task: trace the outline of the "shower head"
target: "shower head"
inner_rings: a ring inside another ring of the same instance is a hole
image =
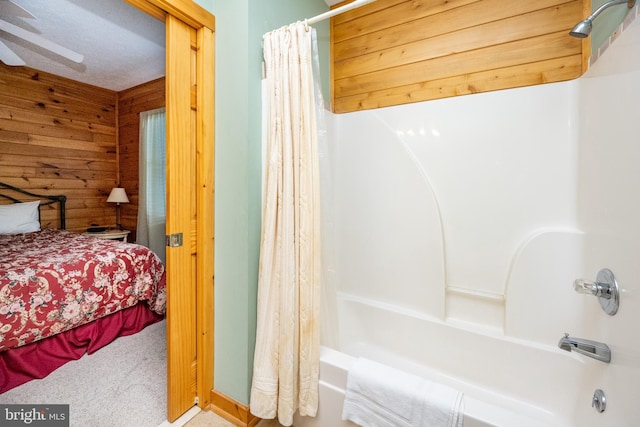
[[[574,28],[570,31],[570,35],[577,38],[585,38],[589,36],[591,32],[592,28],[592,19],[585,19],[574,26]]]
[[[605,3],[595,10],[589,17],[575,25],[569,34],[574,37],[581,38],[585,38],[589,36],[591,32],[592,28],[592,24],[596,17],[603,11],[609,7],[620,4],[627,3],[627,7],[631,8],[635,6],[636,0],[612,0]]]

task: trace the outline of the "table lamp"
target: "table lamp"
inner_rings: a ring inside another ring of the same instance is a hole
[[[107,202],[112,203],[116,203],[116,226],[119,231],[121,229],[120,218],[120,203],[128,203],[130,202],[127,196],[125,189],[120,187],[114,187],[111,191],[108,197]]]

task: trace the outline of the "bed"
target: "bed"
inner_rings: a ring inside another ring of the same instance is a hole
[[[69,361],[94,352],[121,336],[137,333],[145,327],[164,318],[166,304],[165,269],[157,255],[144,246],[118,241],[101,239],[65,230],[65,196],[41,196],[0,182],[0,283],[0,394],[33,379],[42,378]],[[53,204],[57,209],[60,229],[40,228],[41,207],[51,210]],[[23,195],[21,199],[12,194]]]

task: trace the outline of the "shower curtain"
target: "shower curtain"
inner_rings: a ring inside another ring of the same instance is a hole
[[[264,35],[264,55],[266,71],[267,97],[268,107],[266,129],[267,135],[258,292],[256,341],[250,403],[251,413],[263,419],[273,419],[277,414],[280,424],[287,426],[292,425],[293,415],[298,408],[301,415],[315,416],[318,403],[319,350],[319,297],[321,268],[318,143],[316,113],[322,98],[313,77],[313,57],[317,58],[315,31],[304,23],[295,23]]]

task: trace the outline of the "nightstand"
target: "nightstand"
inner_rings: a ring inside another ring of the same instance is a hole
[[[130,231],[124,230],[107,230],[100,232],[85,232],[82,234],[102,239],[115,240],[120,240],[124,242],[127,242],[127,237]]]

